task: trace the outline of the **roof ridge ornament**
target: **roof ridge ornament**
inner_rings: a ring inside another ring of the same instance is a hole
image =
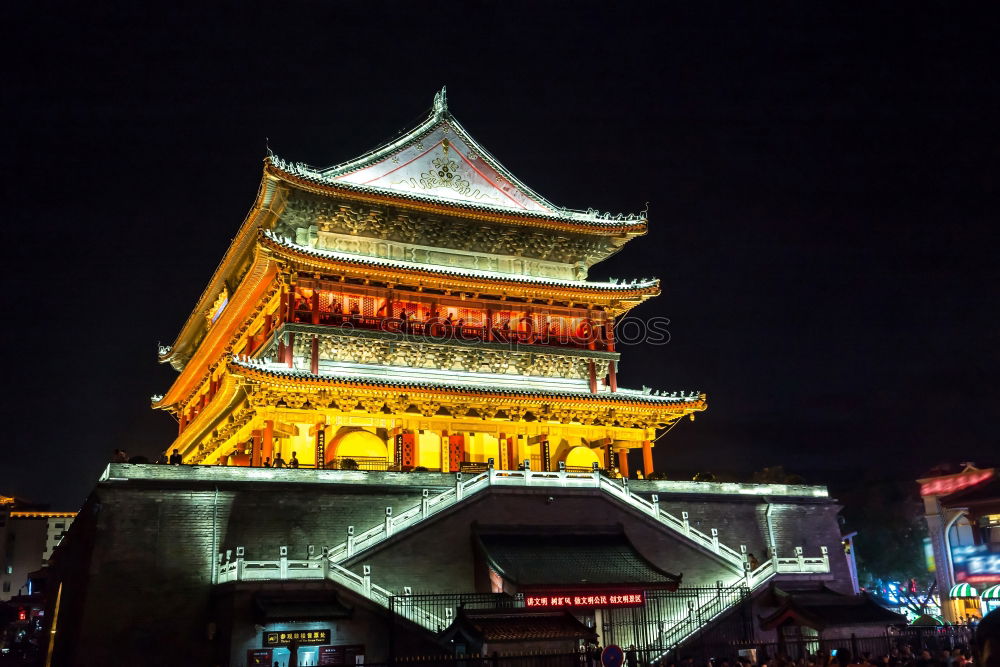
[[[435,117],[440,117],[448,113],[446,95],[446,86],[443,86],[440,91],[436,92],[433,99],[433,109]]]

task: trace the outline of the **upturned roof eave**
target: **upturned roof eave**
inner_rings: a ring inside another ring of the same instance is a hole
[[[319,177],[291,171],[278,165],[280,158],[272,155],[267,158],[267,168],[270,174],[296,187],[320,195],[335,195],[382,203],[388,203],[420,210],[429,210],[435,213],[477,218],[508,224],[557,229],[606,236],[641,236],[647,232],[648,224],[644,216],[630,218],[622,213],[610,218],[587,217],[588,213],[575,211],[571,212],[574,216],[554,214],[549,215],[527,211],[515,211],[457,201],[421,196],[403,191],[339,182],[331,182]],[[312,169],[303,165],[302,169]]]
[[[278,371],[232,358],[228,363],[228,371],[234,375],[271,383],[288,383],[317,388],[337,387],[395,391],[406,390],[460,396],[495,397],[508,397],[512,399],[534,399],[551,401],[604,404],[611,406],[627,405],[639,408],[655,408],[666,409],[676,412],[693,412],[704,411],[707,407],[706,395],[694,393],[680,398],[619,393],[594,394],[557,391],[506,389],[400,381],[350,376],[318,375],[299,370],[287,371]]]

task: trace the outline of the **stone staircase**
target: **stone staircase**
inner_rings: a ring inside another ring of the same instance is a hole
[[[720,542],[717,529],[704,533],[691,526],[685,512],[679,518],[660,508],[656,494],[647,500],[630,492],[627,480],[612,480],[596,472],[567,472],[505,471],[492,469],[465,479],[460,472],[455,474],[455,486],[433,496],[425,489],[419,504],[396,515],[387,506],[384,521],[360,533],[349,527],[345,541],[304,559],[288,559],[286,547],[281,547],[278,560],[253,561],[245,559],[244,547],[220,554],[216,582],[279,580],[330,580],[432,632],[437,632],[450,624],[454,613],[442,617],[414,604],[397,604],[393,599],[406,601],[405,593],[395,593],[372,582],[370,566],[364,564],[360,575],[342,564],[356,559],[392,537],[410,529],[494,487],[565,489],[597,489],[615,501],[644,514],[704,552],[710,553],[733,568],[733,580],[720,585],[715,594],[708,593],[692,602],[687,615],[673,619],[662,619],[663,629],[657,643],[661,646],[676,646],[744,600],[738,591],[753,592],[778,574],[808,574],[829,572],[829,559],[825,546],[819,557],[806,557],[798,546],[793,557],[772,558],[750,571],[744,546],[736,550]]]

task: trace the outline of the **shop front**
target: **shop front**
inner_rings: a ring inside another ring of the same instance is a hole
[[[271,667],[308,667],[318,665],[347,665],[364,664],[365,646],[360,644],[331,644],[332,638],[331,628],[294,629],[287,627],[283,629],[267,630],[262,633],[260,648],[247,649],[247,664]]]

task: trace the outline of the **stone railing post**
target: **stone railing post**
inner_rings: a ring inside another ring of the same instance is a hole
[[[279,575],[280,579],[284,580],[288,578],[288,550],[287,546],[279,546]]]
[[[829,562],[828,547],[824,546],[820,546],[824,570],[828,572],[830,568],[829,567]]]
[[[690,532],[689,513],[686,511],[682,511],[681,515],[684,534],[689,534]]]
[[[391,536],[393,528],[392,520],[392,516],[393,510],[391,506],[385,507],[385,521],[384,528],[386,536],[387,537]]]
[[[422,519],[427,517],[429,513],[429,489],[422,489],[421,506],[421,517]]]
[[[659,501],[658,494],[651,494],[651,512],[655,517],[659,517]]]
[[[456,501],[461,501],[463,497],[462,472],[455,472],[456,496]]]
[[[239,545],[236,549],[236,569],[235,576],[237,581],[242,581],[244,577],[245,559],[245,547]]]
[[[355,530],[353,525],[347,527],[347,537],[346,541],[347,549],[347,557],[349,558],[353,556],[355,551],[355,535],[354,537]]]
[[[363,565],[362,581],[362,585],[363,589],[367,595],[370,595],[371,589],[371,567],[368,565]]]
[[[794,550],[795,556],[797,560],[798,571],[800,572],[804,571],[804,562],[803,547],[797,546]]]
[[[711,535],[712,547],[713,551],[717,554],[719,553],[719,545],[718,530],[712,527],[711,531]]]

